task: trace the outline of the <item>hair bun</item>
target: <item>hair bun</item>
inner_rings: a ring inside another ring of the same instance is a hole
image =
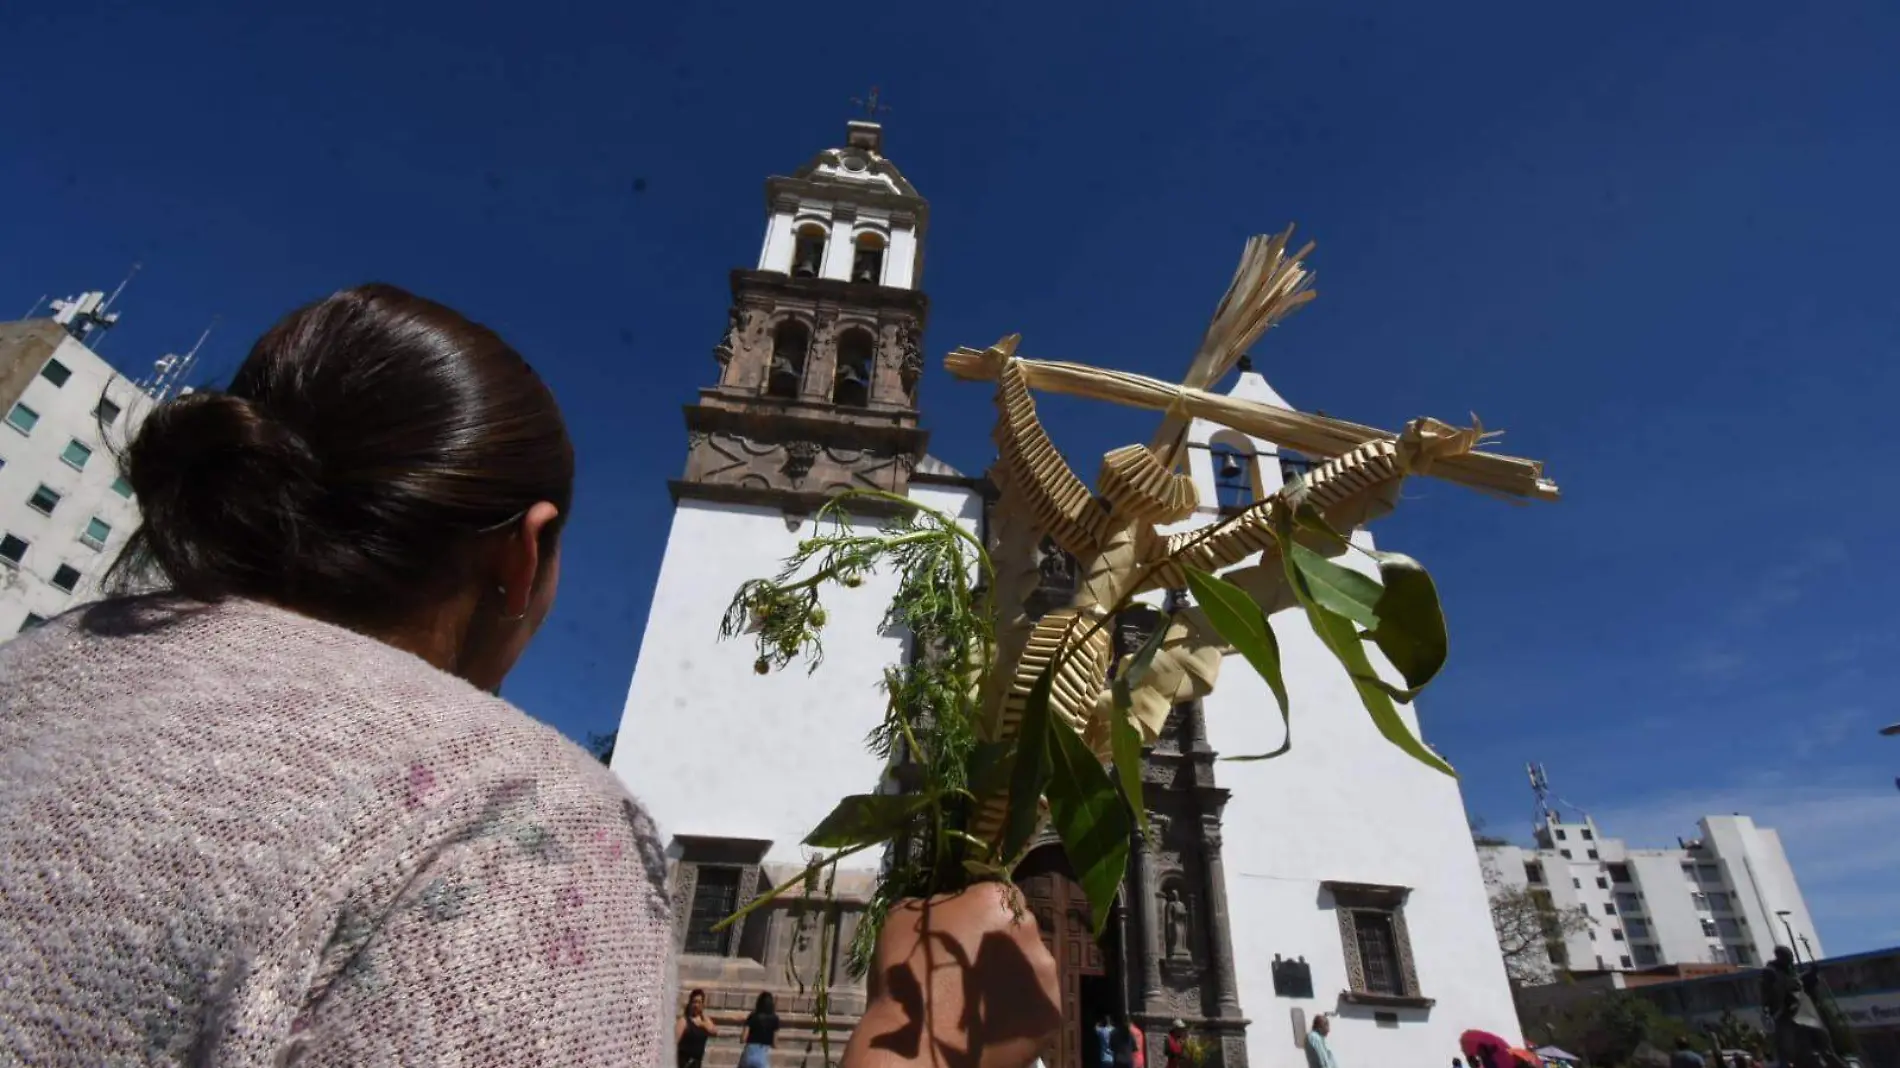
[[[321,464],[302,436],[246,398],[206,390],[181,396],[154,407],[127,451],[126,473],[139,502],[147,540],[145,550],[175,579],[209,572],[201,565],[214,558],[225,573],[266,573],[281,569],[283,553],[295,553],[295,536],[321,492]],[[186,589],[180,583],[180,592],[207,599],[223,595],[226,589]]]

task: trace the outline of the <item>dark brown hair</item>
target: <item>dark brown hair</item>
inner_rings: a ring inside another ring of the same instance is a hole
[[[544,551],[551,551],[571,501],[574,460],[563,419],[550,391],[519,354],[493,332],[448,308],[392,286],[375,284],[350,289],[293,312],[258,340],[226,391],[190,393],[155,407],[128,449],[126,467],[144,519],[119,562],[121,573],[148,572],[182,595],[205,602],[235,595],[265,600],[349,626],[399,623],[464,580],[475,540],[506,527],[539,500],[555,503],[561,517],[546,527]]]

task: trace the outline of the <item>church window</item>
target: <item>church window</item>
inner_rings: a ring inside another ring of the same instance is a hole
[[[787,320],[779,325],[775,332],[771,361],[766,374],[765,391],[769,396],[791,399],[798,397],[802,383],[811,333],[804,324],[795,320]]]
[[[792,275],[796,277],[818,277],[822,272],[826,240],[825,230],[820,224],[812,223],[800,227],[796,234]]]
[[[1366,990],[1370,993],[1403,996],[1406,992],[1398,961],[1391,914],[1383,911],[1357,910],[1354,914],[1354,923],[1365,979]]]
[[[697,955],[728,956],[730,948],[731,928],[716,930],[714,926],[737,910],[741,869],[730,867],[700,866],[697,873],[687,926],[684,953]]]
[[[843,333],[838,342],[832,401],[836,404],[863,408],[869,402],[875,340],[867,330],[853,329]]]
[[[1321,884],[1334,898],[1349,989],[1341,993],[1341,999],[1350,1003],[1387,1007],[1431,1007],[1433,1001],[1421,995],[1403,907],[1410,892],[1409,888],[1328,881]]]
[[[853,283],[881,284],[885,249],[883,239],[877,234],[868,232],[859,235],[856,241],[853,264],[850,278]]]

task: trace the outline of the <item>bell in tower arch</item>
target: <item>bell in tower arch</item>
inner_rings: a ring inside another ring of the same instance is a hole
[[[826,241],[823,229],[814,223],[799,228],[796,238],[792,276],[806,278],[817,277],[821,274]]]

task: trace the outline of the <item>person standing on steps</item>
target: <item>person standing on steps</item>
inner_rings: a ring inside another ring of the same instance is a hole
[[[704,990],[696,989],[690,993],[685,1009],[676,1026],[676,1058],[678,1068],[701,1068],[708,1038],[718,1036],[718,1029],[707,1017],[705,1011],[706,996]]]
[[[780,1021],[776,1013],[774,996],[769,992],[761,992],[756,999],[754,1011],[745,1019],[741,1040],[743,1048],[738,1068],[769,1068],[770,1054],[774,1046]]]
[[[1315,1015],[1306,1038],[1306,1056],[1308,1068],[1339,1068],[1331,1050],[1327,1039],[1330,1029],[1330,1018],[1324,1013]]]
[[[1187,1068],[1187,1028],[1184,1021],[1178,1018],[1172,1021],[1165,1039],[1164,1049],[1165,1057],[1165,1068]]]

